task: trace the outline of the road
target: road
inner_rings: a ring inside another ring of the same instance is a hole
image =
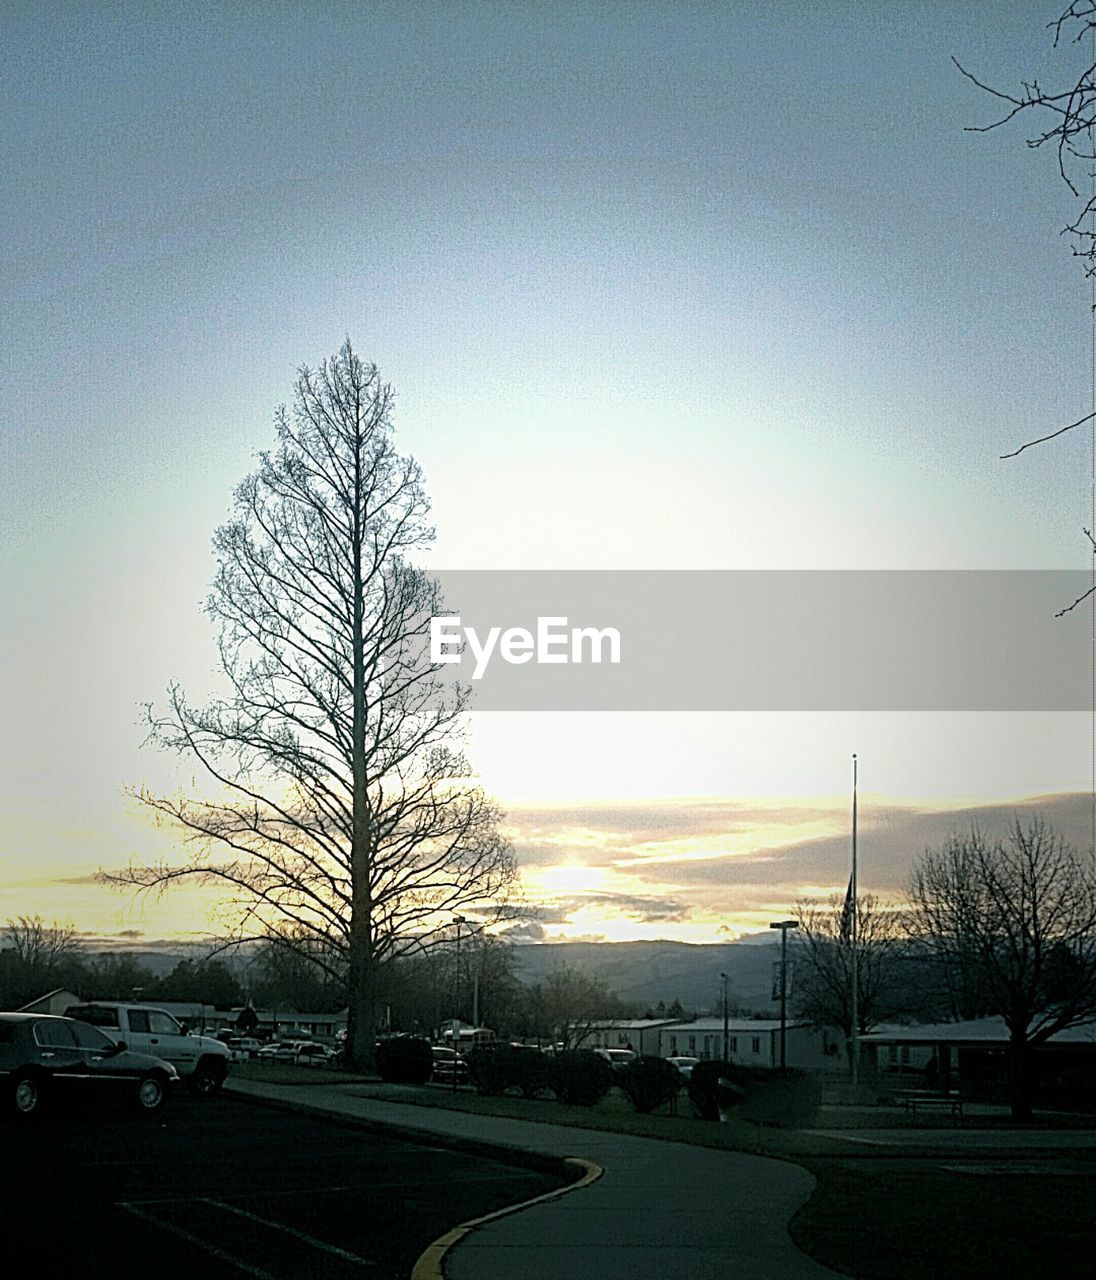
[[[227,1097],[203,1101],[181,1095],[154,1119],[113,1107],[66,1111],[30,1125],[3,1124],[0,1181],[5,1222],[3,1252],[9,1260],[25,1255],[34,1273],[88,1277],[142,1276],[143,1280],[282,1280],[407,1279],[416,1258],[429,1243],[455,1224],[561,1186],[565,1179],[454,1151],[365,1133],[346,1126],[272,1110]]]

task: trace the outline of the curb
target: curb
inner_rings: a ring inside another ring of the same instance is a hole
[[[540,1195],[524,1202],[509,1206],[459,1225],[434,1241],[420,1256],[412,1269],[411,1280],[444,1280],[444,1260],[449,1251],[466,1236],[475,1230],[494,1221],[543,1203],[551,1201],[590,1185],[604,1174],[604,1169],[593,1161],[572,1157],[563,1159],[564,1164],[584,1171],[580,1178],[568,1185]]]

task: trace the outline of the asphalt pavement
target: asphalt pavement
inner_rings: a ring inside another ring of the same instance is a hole
[[[4,1222],[0,1276],[74,1276],[86,1280],[143,1276],[165,1280],[408,1280],[418,1256],[456,1221],[487,1214],[564,1186],[570,1181],[557,1169],[517,1165],[427,1142],[414,1143],[392,1134],[365,1134],[339,1121],[273,1111],[227,1095],[203,1101],[183,1094],[156,1116],[141,1116],[125,1106],[69,1106],[30,1124],[0,1123],[0,1213]]]
[[[570,1192],[479,1224],[416,1274],[416,1280],[442,1275],[448,1280],[493,1280],[515,1276],[525,1280],[601,1280],[621,1274],[632,1280],[711,1280],[747,1276],[752,1280],[823,1280],[836,1274],[803,1255],[791,1242],[786,1225],[812,1192],[814,1178],[798,1165],[754,1156],[582,1129],[420,1107],[364,1096],[351,1085],[276,1086],[235,1079],[228,1086],[253,1100],[347,1120],[424,1142],[436,1140],[481,1153],[491,1150],[519,1162],[542,1157],[593,1161],[604,1173]]]

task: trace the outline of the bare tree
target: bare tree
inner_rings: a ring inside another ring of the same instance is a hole
[[[1096,274],[1096,228],[1089,217],[1096,211],[1096,193],[1091,189],[1092,163],[1095,157],[1091,132],[1096,124],[1096,59],[1089,57],[1079,75],[1069,77],[1063,85],[1045,89],[1038,80],[1024,81],[1018,91],[1008,92],[986,84],[953,58],[953,62],[962,74],[983,91],[1005,104],[1000,115],[988,124],[968,127],[969,132],[991,132],[1022,116],[1038,118],[1037,131],[1026,140],[1029,148],[1037,149],[1049,145],[1055,150],[1059,175],[1079,204],[1075,219],[1063,230],[1072,238],[1074,254],[1084,260],[1087,275]],[[1076,0],[1054,21],[1048,24],[1056,48],[1067,41],[1089,53],[1087,37],[1096,29],[1096,0]]]
[[[1007,841],[992,840],[976,829],[965,836],[953,836],[941,849],[925,851],[911,876],[910,890],[917,933],[951,980],[976,1005],[1003,1018],[1010,1036],[1010,1085],[1013,1116],[1029,1120],[1034,1102],[1033,1050],[1061,1031],[1096,1018],[1096,880],[1087,864],[1042,821],[1036,820],[1026,827],[1016,820]]]
[[[50,973],[65,963],[82,958],[84,954],[84,944],[74,924],[46,923],[39,914],[31,917],[21,916],[7,921],[4,931],[8,944],[16,954],[18,962],[28,971]]]
[[[1036,80],[1021,83],[1019,91],[1008,92],[989,86],[953,58],[958,70],[978,87],[1005,105],[1000,115],[988,124],[968,127],[970,132],[988,132],[1003,127],[1019,117],[1038,119],[1037,131],[1026,140],[1030,149],[1049,146],[1055,149],[1059,176],[1075,199],[1075,216],[1064,229],[1071,242],[1074,255],[1082,259],[1087,277],[1096,277],[1096,189],[1094,135],[1096,123],[1096,0],[1076,0],[1050,25],[1055,48],[1067,42],[1083,50],[1083,69],[1060,85],[1047,90]],[[1057,438],[1089,422],[1095,415],[1091,412],[1059,428],[1029,440],[1001,457],[1012,458],[1032,447]],[[1096,592],[1095,584],[1057,614],[1062,617]],[[1096,530],[1082,529],[1090,550],[1096,555]],[[1096,308],[1096,285],[1092,302]]]
[[[601,980],[592,978],[571,965],[561,964],[547,974],[544,981],[529,988],[527,994],[526,1033],[547,1038],[566,1049],[580,1047],[589,1037],[600,1021],[628,1016],[628,1008]]]
[[[476,784],[458,745],[467,689],[443,686],[427,656],[428,619],[442,608],[436,583],[407,561],[433,539],[420,469],[413,459],[398,455],[392,439],[392,393],[374,365],[363,363],[347,342],[329,362],[298,371],[292,408],[276,414],[278,445],[236,489],[235,517],[213,536],[218,567],[205,610],[218,628],[220,659],[229,692],[202,709],[191,705],[179,687],[171,686],[166,713],[148,712],[152,741],[198,760],[213,788],[202,797],[136,793],[143,802],[186,832],[192,855],[182,864],[132,868],[112,880],[145,888],[163,888],[183,876],[222,883],[235,916],[234,940],[273,938],[288,946],[308,944],[308,957],[348,986],[350,1056],[360,1065],[372,1058],[379,968],[395,956],[433,946],[456,911],[471,912],[481,928],[501,913],[516,876],[511,848],[497,833],[498,809]]]
[[[851,904],[839,894],[822,901],[808,900],[797,903],[796,914],[799,925],[790,942],[794,978],[792,1004],[796,1013],[816,1025],[839,1028],[849,1045],[853,1028],[852,1000],[853,934],[851,927]],[[873,894],[861,894],[857,903],[856,953],[858,1034],[866,1034],[884,1020],[906,1010],[902,968],[907,952],[907,913],[895,904],[882,902]]]

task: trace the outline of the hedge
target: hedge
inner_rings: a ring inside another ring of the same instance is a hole
[[[682,1082],[680,1073],[675,1065],[660,1057],[654,1056],[641,1056],[630,1062],[616,1074],[616,1082],[628,1097],[639,1114],[647,1114],[676,1097]]]
[[[433,1056],[430,1042],[422,1038],[407,1036],[397,1036],[379,1041],[376,1054],[376,1068],[383,1081],[392,1083],[415,1084],[424,1084],[430,1079],[433,1072]]]
[[[613,1074],[607,1060],[591,1050],[578,1049],[560,1051],[550,1056],[548,1067],[548,1084],[560,1102],[578,1106],[593,1106],[607,1094],[613,1082]]]

